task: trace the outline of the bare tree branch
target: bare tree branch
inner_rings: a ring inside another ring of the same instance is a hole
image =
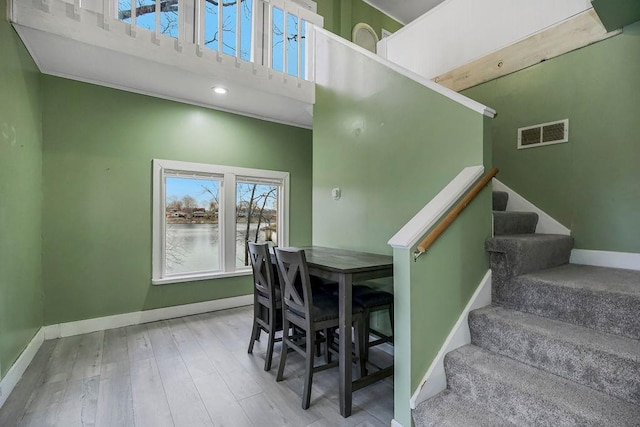
[[[178,12],[178,0],[163,0],[160,4],[160,12]],[[150,13],[154,13],[156,10],[156,3],[148,5],[140,5],[136,7],[136,16],[141,16]],[[118,19],[122,20],[131,19],[131,9],[124,9],[118,11]],[[227,2],[223,2],[221,6],[226,7],[236,5],[238,1],[231,1]],[[219,7],[219,1],[215,0],[205,0],[205,2],[216,7]],[[241,4],[247,0],[240,0]]]

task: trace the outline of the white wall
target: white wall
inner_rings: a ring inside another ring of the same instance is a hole
[[[379,45],[379,52],[386,52],[386,58],[429,79],[454,69],[480,57],[514,43],[592,7],[589,0],[537,0],[528,2],[508,0],[447,0],[407,26],[381,41]]]

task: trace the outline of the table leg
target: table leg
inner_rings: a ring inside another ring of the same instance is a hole
[[[339,385],[340,413],[345,418],[351,415],[352,405],[352,274],[341,274],[339,280],[339,330],[340,334],[339,339]]]

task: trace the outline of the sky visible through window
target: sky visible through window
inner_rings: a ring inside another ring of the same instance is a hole
[[[307,22],[277,7],[273,7],[272,46],[272,68],[277,71],[284,72],[293,76],[305,77],[305,67],[306,55],[304,41],[306,37]],[[253,51],[255,45],[254,38],[254,19],[255,7],[262,7],[262,2],[251,0],[240,0],[240,59],[250,62],[256,60],[256,56]],[[222,21],[222,53],[231,56],[236,56],[238,23],[237,17],[238,9],[236,1],[228,1],[224,3]],[[220,50],[219,24],[219,10],[217,2],[205,2],[204,43],[207,48],[216,51]],[[156,11],[155,0],[135,0],[136,10],[136,26],[156,32]],[[168,6],[168,10],[160,12],[160,33],[174,38],[178,38],[178,1]],[[119,0],[119,19],[125,22],[131,23],[131,12],[132,0]],[[302,40],[301,51],[300,71],[298,69],[298,44]],[[287,34],[284,34],[286,16]],[[287,56],[286,65],[284,61],[285,49]]]
[[[220,182],[217,180],[202,178],[195,178],[175,177],[167,176],[165,179],[165,196],[167,205],[173,200],[182,201],[187,195],[195,200],[195,207],[209,209],[211,202],[217,198],[219,193]],[[253,184],[244,182],[238,182],[236,198],[236,204],[249,199]],[[254,196],[256,197],[263,194],[267,194],[275,186],[269,185],[257,184]],[[265,206],[266,209],[276,209],[277,197],[269,197]]]

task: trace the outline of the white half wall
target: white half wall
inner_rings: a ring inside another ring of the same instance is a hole
[[[397,32],[381,41],[385,46],[381,51],[386,52],[386,58],[420,75],[430,79],[512,44],[579,13],[591,8],[590,0],[541,0],[527,2],[507,0],[446,0]]]
[[[410,402],[410,408],[415,409],[417,405],[435,395],[446,389],[446,375],[444,367],[444,358],[446,354],[458,348],[471,343],[471,338],[468,320],[468,315],[470,311],[478,309],[487,306],[491,304],[491,270],[488,270],[483,278],[446,339],[417,389],[412,396]]]

